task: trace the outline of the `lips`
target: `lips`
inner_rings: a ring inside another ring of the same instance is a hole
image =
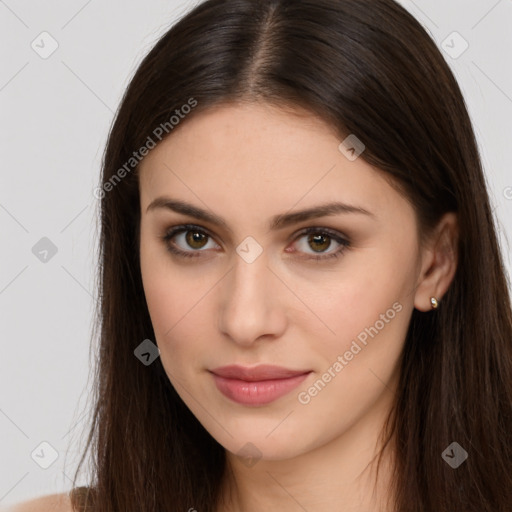
[[[311,370],[294,370],[272,365],[261,365],[251,368],[238,365],[231,365],[213,369],[211,372],[221,377],[233,379],[242,380],[249,382],[280,379],[286,379],[307,373]]]
[[[260,406],[268,404],[287,394],[307,378],[311,371],[307,370],[293,370],[271,365],[262,365],[252,368],[233,365],[216,368],[211,371],[216,387],[224,396],[237,403],[247,406]]]

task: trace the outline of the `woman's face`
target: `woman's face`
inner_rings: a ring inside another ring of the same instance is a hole
[[[389,407],[397,377],[398,361],[417,296],[418,279],[423,265],[417,235],[416,219],[412,206],[365,161],[339,149],[341,141],[327,125],[310,115],[301,117],[261,104],[229,105],[199,113],[180,126],[142,161],[140,171],[141,220],[140,256],[144,290],[162,363],[170,380],[185,403],[211,435],[231,453],[271,460],[290,458],[323,446],[354,428],[375,429],[376,419]],[[275,365],[299,372],[301,376],[264,383],[263,379],[277,375],[253,376],[258,382],[217,378],[211,371],[229,364],[252,368],[261,365]],[[335,202],[351,206],[313,215],[299,214]],[[172,209],[171,200],[190,207],[188,214]],[[185,224],[193,224],[164,240],[166,233]],[[211,216],[209,220],[191,212],[192,208]]]

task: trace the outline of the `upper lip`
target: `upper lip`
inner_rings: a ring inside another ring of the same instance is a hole
[[[215,374],[222,377],[242,380],[252,382],[257,381],[288,378],[307,373],[311,370],[294,370],[273,365],[261,365],[254,367],[246,367],[238,365],[230,365],[228,366],[219,367],[209,371]]]

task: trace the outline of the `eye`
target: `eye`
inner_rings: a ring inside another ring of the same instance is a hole
[[[311,227],[302,231],[295,239],[297,245],[297,241],[306,238],[305,243],[299,243],[300,249],[298,252],[305,252],[307,256],[301,258],[308,260],[326,260],[332,258],[337,258],[350,246],[350,242],[339,233],[328,228]],[[208,247],[208,243],[212,240],[212,236],[206,231],[198,226],[190,224],[186,224],[173,227],[161,237],[167,248],[172,254],[182,257],[200,257],[203,251],[213,247]],[[325,250],[331,248],[333,240],[339,246],[334,252],[324,253]],[[308,253],[307,249],[313,247],[313,253]],[[296,250],[287,250],[287,252],[297,252]],[[214,248],[218,248],[218,244],[214,244]]]
[[[332,258],[337,258],[350,246],[350,242],[340,234],[328,228],[311,227],[306,229],[302,232],[297,240],[305,239],[305,243],[299,244],[300,248],[300,252],[305,252],[309,255],[304,259],[325,260]],[[333,239],[339,247],[335,251],[328,253],[324,253],[323,250],[331,248]],[[313,247],[313,253],[308,253],[304,250]]]
[[[167,249],[173,254],[185,257],[195,257],[202,256],[197,253],[204,252],[200,249],[207,248],[207,240],[212,237],[207,232],[195,225],[186,224],[172,228],[162,237]],[[189,251],[176,248],[176,244],[170,241],[174,238],[181,239],[182,247],[187,248],[187,246],[195,250]]]

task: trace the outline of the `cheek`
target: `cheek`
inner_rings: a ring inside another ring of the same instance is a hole
[[[317,296],[312,309],[318,311],[322,319],[331,331],[323,340],[321,344],[324,358],[328,359],[329,364],[334,363],[339,355],[346,355],[346,359],[353,367],[352,360],[364,364],[367,372],[368,365],[388,364],[398,357],[404,341],[412,309],[413,296],[410,292],[413,280],[413,273],[410,269],[412,261],[401,261],[390,249],[389,253],[381,251],[370,261],[361,261],[361,266],[351,268],[351,272],[345,276],[338,276],[335,285],[329,285],[325,294]]]
[[[160,351],[161,362],[170,380],[176,386],[182,381],[188,379],[189,373],[194,371],[194,362],[201,362],[199,342],[205,337],[200,335],[198,324],[192,321],[194,317],[193,305],[198,301],[190,301],[181,293],[177,293],[176,287],[167,285],[167,280],[159,279],[146,284],[146,298],[157,345]]]
[[[322,339],[316,338],[317,344],[310,346],[311,354],[322,355],[316,367],[316,379],[306,387],[302,387],[297,391],[303,393],[297,397],[301,404],[308,403],[314,408],[315,424],[332,421],[332,405],[336,405],[347,428],[363,414],[377,400],[390,384],[400,358],[403,347],[411,312],[410,306],[401,299],[398,283],[391,289],[382,289],[379,282],[374,282],[375,287],[368,286],[360,287],[361,282],[349,284],[334,298],[334,302],[338,297],[341,307],[330,305],[324,311],[329,313],[327,320],[336,334]],[[305,409],[310,413],[312,409]]]
[[[157,343],[161,353],[162,362],[167,369],[166,362],[171,361],[168,354],[173,353],[173,361],[180,348],[180,331],[187,322],[187,312],[193,307],[193,299],[192,294],[188,292],[189,288],[178,272],[171,272],[171,267],[165,263],[165,256],[160,255],[156,250],[146,246],[141,251],[141,273],[145,297]]]
[[[202,370],[205,354],[205,347],[211,343],[207,336],[212,337],[210,301],[210,293],[216,279],[208,279],[198,276],[197,270],[177,265],[171,262],[167,256],[148,252],[141,252],[141,272],[145,296],[162,364],[171,381],[176,384],[183,380],[189,380],[194,373]]]
[[[145,296],[155,333],[162,341],[166,334],[186,313],[191,287],[189,282],[187,286],[184,275],[179,268],[172,264],[171,257],[164,248],[164,243],[156,240],[156,235],[148,229],[141,231],[140,267]]]

